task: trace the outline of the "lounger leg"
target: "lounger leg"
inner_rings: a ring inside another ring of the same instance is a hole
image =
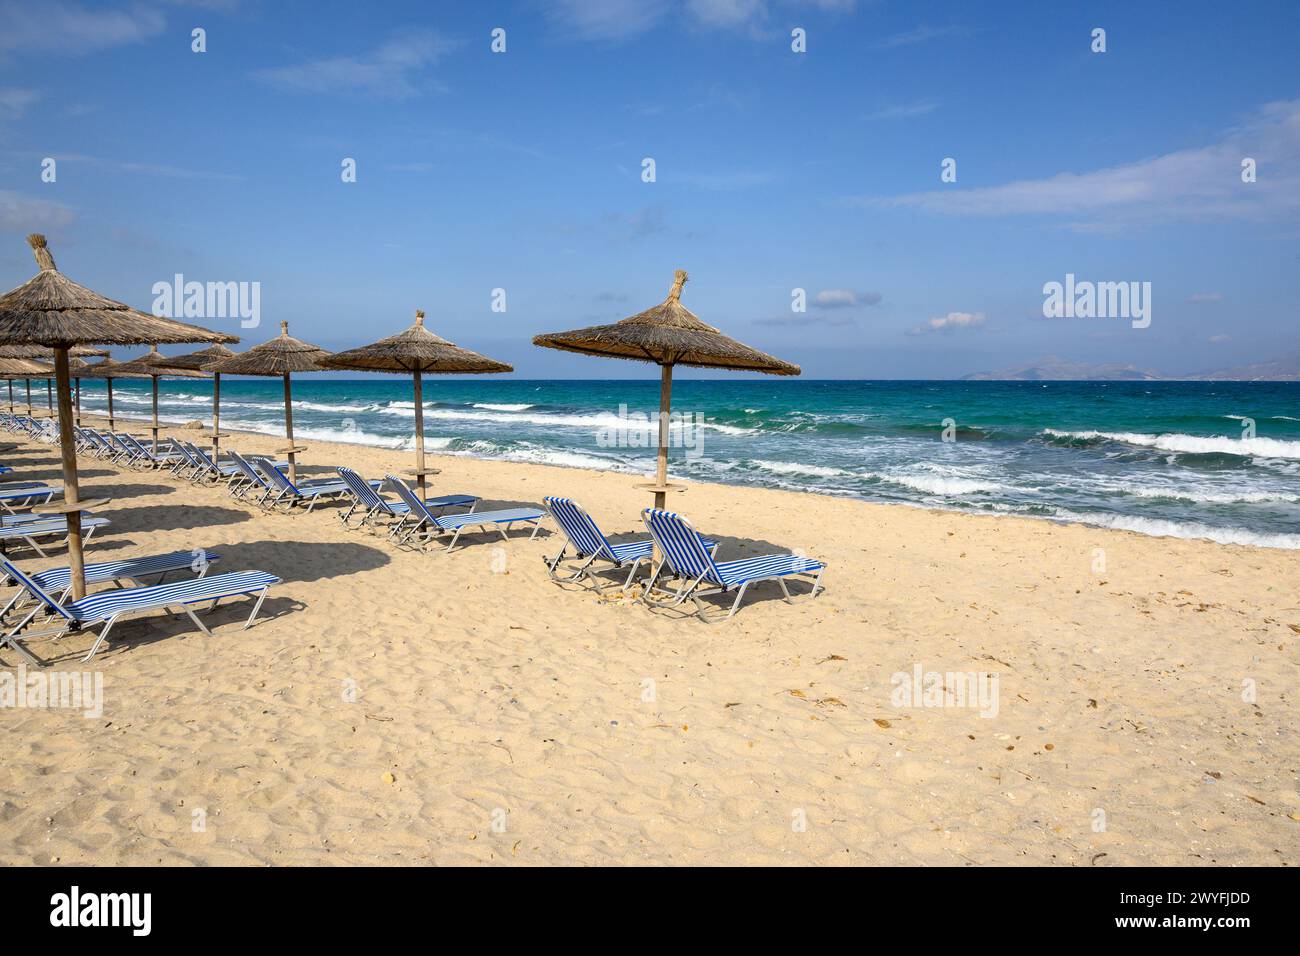
[[[464,529],[463,525],[461,528],[457,528],[447,549],[446,552],[449,553],[454,549],[459,537]]]
[[[43,558],[47,557],[46,553],[42,550],[35,540],[28,536],[22,536],[25,541]]]
[[[104,642],[117,619],[119,615],[114,615],[106,621],[97,638],[87,655],[83,658],[82,663],[89,662]]]
[[[253,622],[256,617],[269,590],[269,587],[262,590],[243,629],[247,629],[252,626]]]
[[[185,612],[198,627],[208,636],[212,636],[212,633],[194,613],[188,605],[184,605],[183,609]]]
[[[636,574],[644,558],[637,558],[632,564],[628,575],[623,586],[623,591],[628,591],[631,587]]]
[[[34,667],[41,667],[45,666],[42,662],[31,653],[21,642],[20,636],[14,633],[0,636],[0,649],[7,648],[11,648],[16,652],[29,664]]]

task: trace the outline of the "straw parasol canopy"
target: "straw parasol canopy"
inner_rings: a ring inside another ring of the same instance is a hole
[[[48,346],[53,349],[57,387],[65,501],[59,506],[40,506],[46,511],[60,511],[67,515],[71,594],[75,600],[85,595],[84,568],[80,513],[89,503],[80,500],[70,394],[69,348],[93,343],[98,345],[199,342],[236,342],[237,337],[151,315],[108,298],[70,280],[58,270],[43,235],[34,234],[27,237],[39,268],[36,276],[0,297],[0,344]]]
[[[12,415],[14,410],[13,391],[13,382],[17,377],[27,380],[28,409],[30,414],[30,378],[54,373],[52,367],[46,366],[32,359],[8,356],[6,348],[0,347],[0,378],[8,380],[9,406],[9,411]]]
[[[667,456],[672,369],[676,365],[757,372],[780,375],[799,375],[801,368],[742,344],[702,321],[679,301],[688,274],[678,269],[667,299],[656,306],[612,324],[535,336],[534,345],[590,355],[653,362],[661,366],[661,392],[656,483],[646,487],[654,493],[656,508],[665,507],[667,491],[682,489],[667,484]]]
[[[123,363],[119,367],[120,371],[148,375],[152,380],[152,451],[157,454],[159,425],[158,416],[158,382],[160,377],[196,378],[207,378],[209,374],[196,370],[172,368],[167,366],[167,358],[159,353],[156,345],[153,345],[148,353]]]
[[[80,378],[102,378],[106,380],[109,424],[110,431],[115,429],[115,421],[113,405],[113,379],[118,378],[141,378],[148,377],[145,373],[126,371],[122,370],[124,363],[109,359],[96,363],[89,363],[79,369],[76,374]]]
[[[338,353],[320,360],[319,364],[327,368],[413,374],[417,465],[414,473],[418,481],[421,498],[425,497],[426,474],[433,473],[425,469],[422,386],[422,373],[474,374],[512,372],[514,367],[452,344],[424,327],[424,310],[417,310],[415,323],[404,331],[360,348]]]
[[[204,370],[216,373],[262,376],[279,376],[283,377],[287,447],[278,451],[287,454],[290,467],[290,480],[296,482],[296,453],[306,450],[304,446],[295,446],[293,432],[291,385],[290,379],[293,372],[315,372],[327,370],[317,363],[331,354],[318,347],[289,336],[287,321],[281,321],[279,336],[232,357],[203,366]]]
[[[206,349],[178,356],[167,357],[163,363],[165,367],[175,369],[198,370],[210,364],[234,357],[237,353],[221,344],[215,344]],[[221,372],[213,372],[213,430],[212,435],[213,461],[219,460],[220,453],[219,448],[221,435],[219,431],[220,395]]]

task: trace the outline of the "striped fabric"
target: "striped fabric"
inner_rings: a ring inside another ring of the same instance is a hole
[[[480,512],[456,515],[430,516],[433,523],[444,530],[450,531],[466,527],[493,524],[508,524],[518,521],[536,521],[545,516],[544,510],[533,508],[517,508],[486,512]]]
[[[374,489],[352,469],[340,466],[336,470],[343,482],[351,493],[367,511],[385,505],[384,501]]]
[[[43,517],[39,519],[0,526],[0,540],[68,533],[66,517]],[[109,524],[108,519],[88,517],[84,512],[80,525],[83,531]]]
[[[0,498],[7,499],[13,499],[37,496],[51,496],[62,491],[62,486],[41,485],[30,487],[15,487],[11,484],[0,485]]]
[[[109,562],[100,562],[85,565],[85,581],[89,583],[135,578],[193,568],[197,561],[202,569],[221,560],[220,554],[204,550],[197,553],[189,551],[179,551],[166,554]],[[46,569],[33,575],[31,579],[41,588],[50,591],[58,591],[68,587],[71,577],[70,567]]]
[[[580,505],[571,499],[547,496],[543,499],[550,513],[577,551],[578,555],[584,557],[597,554],[617,560],[608,542],[596,524]]]
[[[287,494],[295,498],[305,499],[327,494],[339,494],[348,490],[343,480],[333,479],[295,483],[268,459],[254,458],[253,463],[265,477],[271,486],[278,489],[282,495]]]
[[[407,513],[419,519],[421,524],[426,520],[436,522],[437,520],[430,509],[464,505],[473,505],[480,499],[469,495],[451,495],[421,501],[404,480],[392,474],[386,474],[385,478],[401,500],[401,510],[398,514]],[[466,515],[450,517],[467,517]]]
[[[186,605],[252,594],[281,582],[277,576],[261,571],[240,571],[152,586],[110,590],[91,595],[63,606],[64,615],[82,625],[106,620],[123,612]]]
[[[692,579],[698,578],[726,589],[752,582],[821,571],[825,564],[810,558],[793,554],[760,556],[719,563],[715,563],[703,545],[699,536],[686,519],[672,512],[653,508],[644,510],[643,516],[647,526],[663,550],[669,567],[681,577]]]

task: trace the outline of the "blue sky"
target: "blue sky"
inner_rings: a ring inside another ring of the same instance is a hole
[[[619,377],[651,374],[636,363],[589,359],[531,347],[532,334],[615,320],[663,299],[676,267],[692,274],[683,301],[708,323],[804,367],[806,377],[944,377],[1058,356],[1072,361],[1132,363],[1171,374],[1270,359],[1300,347],[1300,4],[926,3],[895,0],[569,0],[562,2],[399,4],[256,2],[0,3],[0,287],[14,287],[34,271],[23,234],[44,230],[61,268],[82,283],[148,310],[153,283],[171,279],[261,282],[262,327],[241,332],[233,320],[209,320],[254,345],[289,320],[293,334],[328,348],[352,347],[405,327],[418,307],[445,338],[511,362],[524,377]],[[1070,273],[1092,281],[1151,281],[1152,325],[1138,330],[1122,319],[1043,319],[1043,285]],[[1241,183],[1241,158],[1257,159],[1258,181]],[[191,52],[192,28],[206,29],[207,53]],[[806,289],[808,311],[791,312],[792,289]],[[957,182],[940,182],[940,163],[955,158]],[[491,52],[491,30],[506,29],[506,53]],[[791,52],[793,28],[806,30],[807,53]],[[356,159],[357,182],[341,182],[341,161]],[[41,181],[43,158],[57,159],[57,181]],[[506,313],[491,311],[492,289],[506,289]],[[1106,53],[1090,51],[1095,27],[1106,29]],[[655,159],[656,182],[641,181],[643,158]]]

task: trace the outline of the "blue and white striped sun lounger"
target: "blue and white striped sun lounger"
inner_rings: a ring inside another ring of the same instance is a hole
[[[119,617],[130,613],[181,608],[206,635],[212,633],[195,614],[191,606],[211,602],[211,611],[224,598],[256,596],[256,602],[244,628],[251,626],[271,586],[281,583],[279,578],[266,572],[253,570],[228,573],[176,582],[142,587],[113,589],[89,595],[71,603],[61,603],[5,558],[0,558],[0,567],[34,598],[42,603],[60,623],[48,632],[19,634],[14,630],[6,632],[0,640],[0,646],[12,646],[35,664],[40,664],[20,642],[39,636],[57,638],[73,630],[102,624],[101,630],[84,661],[89,661],[104,642]]]
[[[163,444],[159,444],[159,450],[155,453],[128,433],[120,436],[136,453],[135,461],[148,467],[157,468],[172,468],[177,463],[177,459],[181,457],[179,453],[165,448]]]
[[[255,458],[252,463],[260,472],[272,492],[258,503],[271,510],[282,504],[286,505],[286,510],[291,510],[295,504],[307,503],[309,513],[320,500],[336,499],[351,494],[347,485],[342,479],[319,480],[295,483],[269,460]]]
[[[815,575],[809,597],[815,597],[821,590],[820,581],[825,566],[822,562],[793,553],[746,558],[727,562],[716,562],[689,521],[676,513],[650,508],[642,512],[643,520],[663,555],[641,599],[653,607],[674,607],[689,597],[694,601],[700,619],[710,623],[731,618],[735,613],[749,585],[760,581],[777,580],[788,603],[794,603],[786,584],[786,578],[799,575]],[[736,597],[728,613],[722,616],[708,616],[707,607],[699,598],[708,595],[728,592],[737,588]],[[660,576],[665,571],[682,582],[675,593],[656,587]],[[668,595],[667,601],[650,596],[661,592]]]
[[[625,591],[630,587],[642,562],[649,563],[653,549],[653,539],[648,537],[621,543],[609,542],[594,521],[583,508],[571,499],[545,496],[544,501],[551,516],[568,539],[554,559],[544,558],[551,579],[560,583],[574,583],[586,578],[598,592],[615,585],[609,582],[603,582],[595,576],[593,565],[598,560],[610,565],[606,570],[618,570],[631,566],[622,587]],[[563,575],[556,572],[571,547],[575,553],[575,559],[581,562],[571,574]],[[704,540],[704,546],[712,552],[716,550],[717,542]]]
[[[465,528],[495,529],[508,541],[508,530],[516,523],[532,524],[533,529],[530,539],[535,537],[540,528],[540,521],[548,515],[544,509],[532,508],[519,508],[485,512],[476,512],[435,516],[401,478],[388,474],[386,479],[407,506],[413,527],[400,538],[403,543],[418,534],[422,543],[427,546],[437,537],[448,534],[452,536],[446,551],[451,553]]]
[[[401,501],[389,501],[380,494],[376,486],[383,482],[368,482],[353,470],[345,467],[337,467],[337,471],[353,497],[353,504],[344,512],[340,513],[340,519],[345,527],[350,527],[349,520],[359,509],[363,515],[357,527],[361,528],[382,518],[388,518],[393,524],[389,531],[390,538],[400,530],[410,512],[409,506]],[[461,508],[468,507],[471,513],[477,505],[478,497],[470,495],[448,495],[424,500],[425,507],[429,509]]]
[[[219,553],[200,549],[123,560],[86,564],[84,568],[85,584],[108,582],[130,581],[137,585],[161,584],[170,572],[190,570],[197,577],[205,577],[210,566],[221,560]],[[71,571],[69,567],[57,567],[38,572],[29,576],[37,585],[48,593],[58,595],[58,600],[63,601],[70,591]],[[25,588],[19,587],[12,598],[0,611],[0,622],[4,621],[12,610],[20,608],[35,600]],[[12,629],[20,631],[43,606],[37,602],[35,609]],[[5,584],[15,583],[5,575]]]
[[[50,501],[54,495],[62,493],[62,486],[55,486],[40,484],[31,485],[26,483],[0,483],[0,507],[11,514],[15,514],[18,509],[28,508]]]
[[[68,530],[66,516],[15,516],[5,518],[4,523],[0,525],[0,547],[17,542],[24,542],[34,549],[43,558],[46,554],[37,543],[35,539],[41,537],[60,536],[66,541]],[[88,513],[82,513],[81,523],[83,544],[87,543],[96,529],[110,523],[108,519],[91,517]]]

